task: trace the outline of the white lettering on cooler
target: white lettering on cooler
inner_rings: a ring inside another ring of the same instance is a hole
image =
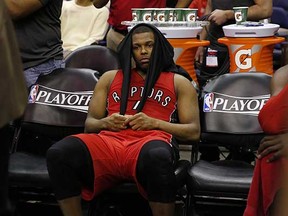
[[[238,68],[243,69],[243,70],[248,69],[252,67],[252,57],[251,59],[252,53],[251,49],[246,49],[248,50],[242,49],[244,50],[239,50],[235,55],[235,63]]]

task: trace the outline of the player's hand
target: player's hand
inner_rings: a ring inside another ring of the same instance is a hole
[[[127,119],[128,118],[124,116],[117,113],[115,113],[105,118],[105,121],[107,130],[114,131],[118,131],[123,130],[127,128],[127,126],[125,122]]]
[[[217,9],[213,11],[212,12],[210,16],[209,16],[208,20],[217,24],[217,25],[221,25],[228,21],[228,17],[227,16],[226,11]]]
[[[125,123],[133,130],[151,130],[156,128],[156,120],[153,118],[152,118],[141,112],[140,112],[128,118],[127,119]]]
[[[267,136],[266,136],[261,140],[260,145],[258,149],[258,157],[259,159],[264,157],[269,154],[271,154],[271,157],[268,158],[267,162],[271,162],[276,160],[284,156],[284,157],[288,157],[288,133],[285,133],[283,134]]]
[[[204,47],[203,46],[199,46],[197,49],[197,50],[195,54],[195,61],[201,63],[201,65],[203,61],[203,57]]]

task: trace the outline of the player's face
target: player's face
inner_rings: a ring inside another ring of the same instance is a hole
[[[146,71],[148,68],[150,59],[154,44],[155,41],[153,32],[145,32],[143,33],[137,33],[132,36],[132,47],[134,59],[136,63],[136,67],[139,69],[143,71]]]

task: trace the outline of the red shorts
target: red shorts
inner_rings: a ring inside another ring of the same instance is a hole
[[[103,191],[112,187],[125,180],[133,180],[137,185],[139,191],[146,199],[146,193],[136,179],[136,166],[139,153],[144,144],[152,140],[161,140],[170,145],[172,138],[171,134],[159,130],[143,131],[135,131],[129,129],[119,132],[103,131],[98,134],[82,134],[74,135],[82,140],[88,148],[93,162],[94,172],[94,191],[90,191],[84,188],[82,190],[82,197],[86,200],[90,200]]]

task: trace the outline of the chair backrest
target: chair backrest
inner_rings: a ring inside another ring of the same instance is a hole
[[[67,68],[87,68],[98,71],[101,75],[105,72],[111,70],[120,68],[120,64],[119,62],[117,53],[110,49],[104,46],[96,45],[90,45],[88,46],[80,47],[68,55],[65,59],[65,64]]]
[[[39,77],[35,85],[32,86],[29,95],[27,108],[26,108],[22,122],[22,127],[46,136],[61,137],[78,132],[83,131],[85,121],[87,114],[89,102],[92,96],[94,88],[98,80],[97,77],[97,72],[90,69],[66,68],[60,68],[62,69],[57,69],[48,75]]]
[[[231,142],[231,138],[241,135],[241,139],[238,139],[239,143],[243,142],[243,136],[247,136],[251,137],[251,135],[262,134],[263,132],[258,122],[258,113],[270,97],[270,82],[271,76],[264,73],[256,72],[249,72],[247,73],[233,73],[225,74],[215,78],[209,82],[204,87],[200,97],[201,115],[201,122],[202,138],[208,140],[217,140],[221,142]],[[236,138],[233,142],[237,142]]]

